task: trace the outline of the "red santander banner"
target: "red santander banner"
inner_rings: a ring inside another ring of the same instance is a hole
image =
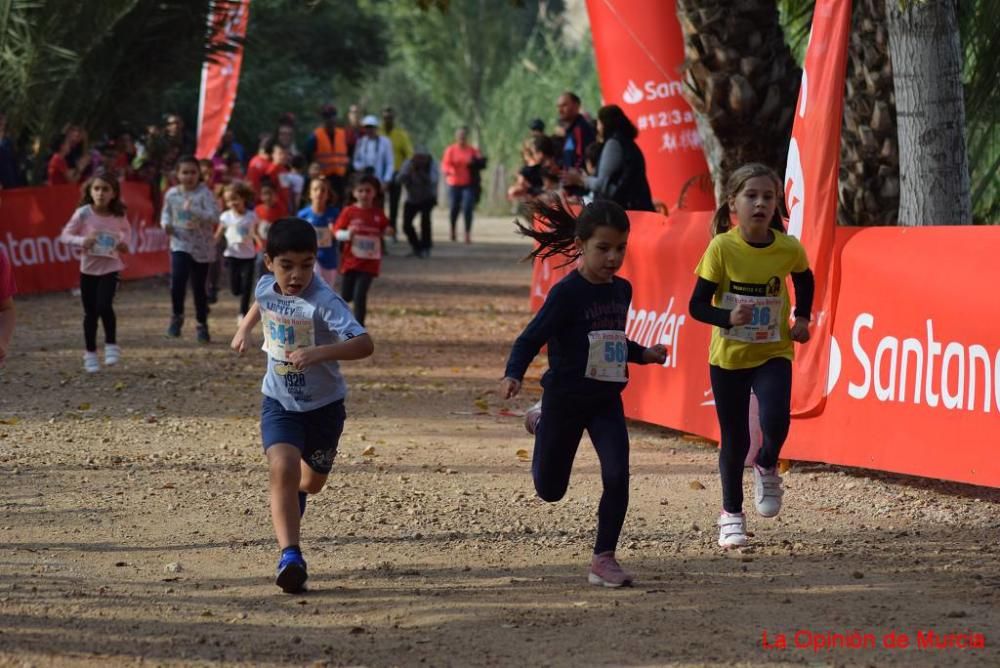
[[[196,154],[199,159],[211,158],[215,152],[229,123],[236,98],[243,54],[242,40],[245,36],[248,22],[250,0],[214,0],[210,4],[208,26],[209,36],[208,40],[210,45],[229,44],[238,44],[233,51],[217,51],[203,65],[200,95]]]
[[[811,34],[803,69],[802,80],[789,149],[785,181],[785,197],[789,215],[788,232],[799,238],[806,250],[816,283],[810,345],[802,349],[795,362],[796,382],[793,386],[792,415],[809,415],[821,411],[825,394],[831,330],[833,326],[837,267],[833,250],[838,199],[837,190],[844,85],[852,3],[848,0],[818,0],[815,5]]]
[[[694,179],[707,183],[708,170],[692,110],[684,99],[680,68],[684,60],[684,43],[673,0],[587,0],[597,68],[605,104],[618,104],[639,130],[637,142],[645,157],[648,179],[654,199],[663,201],[671,212],[676,211],[684,186]],[[709,184],[706,189],[697,184],[687,187],[683,208],[690,210],[715,209],[713,189]]]
[[[59,239],[62,229],[77,207],[80,195],[78,185],[3,190],[0,196],[0,220],[5,221],[0,236],[0,252],[6,253],[12,265],[19,294],[35,293],[69,289],[78,286],[81,248],[63,243]],[[122,277],[128,279],[167,273],[169,269],[169,240],[154,218],[154,212],[148,185],[129,182],[122,182],[122,195],[127,207],[127,217],[132,229],[129,254],[124,257],[126,267]]]

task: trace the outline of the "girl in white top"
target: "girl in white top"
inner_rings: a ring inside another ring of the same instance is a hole
[[[253,233],[258,221],[254,211],[250,209],[254,200],[254,191],[244,182],[234,182],[225,187],[223,195],[227,210],[220,216],[220,223],[215,234],[216,241],[224,235],[226,240],[226,247],[223,254],[229,269],[231,290],[233,296],[241,296],[239,322],[248,311],[254,287],[254,272],[256,253]]]
[[[128,241],[131,236],[131,228],[125,217],[125,207],[122,202],[119,181],[113,176],[100,171],[83,185],[80,205],[64,228],[60,238],[64,243],[82,248],[80,288],[84,312],[83,324],[85,341],[84,369],[91,374],[100,370],[96,342],[98,319],[102,322],[105,334],[105,365],[114,365],[120,360],[121,352],[116,340],[116,316],[113,309],[113,302],[119,278],[119,273],[125,266],[120,255],[129,251]]]

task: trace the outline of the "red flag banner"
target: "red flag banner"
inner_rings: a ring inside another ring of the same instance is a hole
[[[210,158],[215,152],[228,125],[236,99],[243,54],[242,40],[245,36],[248,22],[250,0],[214,0],[210,7],[208,23],[209,41],[210,46],[235,45],[232,49],[215,50],[203,65],[198,118],[198,133],[196,154],[199,159]]]
[[[587,5],[601,90],[605,103],[619,105],[639,130],[637,141],[646,161],[648,179],[654,198],[664,202],[671,212],[676,209],[687,184],[702,181],[706,187],[688,187],[684,196],[684,208],[691,210],[714,210],[714,196],[693,111],[683,97],[683,83],[679,69],[684,61],[684,41],[673,0],[644,1],[630,0],[588,0]]]
[[[792,401],[792,415],[804,416],[821,412],[828,391],[827,385],[837,281],[834,254],[840,138],[848,40],[851,16],[851,2],[847,0],[818,0],[815,6],[812,30],[803,68],[802,81],[789,148],[785,181],[785,195],[789,216],[788,232],[801,240],[816,278],[816,285],[810,343],[797,350]]]

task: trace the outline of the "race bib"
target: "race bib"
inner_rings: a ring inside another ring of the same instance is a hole
[[[106,232],[98,232],[95,238],[95,242],[88,251],[89,255],[105,257],[117,257],[118,255],[116,247],[118,243],[118,238],[113,234]]]
[[[352,237],[351,244],[351,249],[353,256],[359,259],[378,260],[381,258],[381,241],[380,237],[373,235],[364,235],[356,234]]]
[[[174,227],[187,230],[193,229],[196,225],[195,218],[191,212],[183,209],[177,209],[174,223]]]
[[[328,248],[333,246],[333,234],[328,225],[323,227],[315,227],[317,238],[317,244],[319,248]]]
[[[589,343],[589,352],[585,376],[594,380],[610,382],[627,382],[627,360],[628,354],[626,334],[619,330],[596,330],[588,333]]]
[[[773,343],[781,340],[781,329],[780,324],[783,307],[783,301],[781,297],[773,296],[760,296],[738,295],[727,292],[723,294],[721,308],[733,309],[742,304],[750,305],[753,309],[751,321],[744,325],[731,327],[727,329],[720,329],[722,338],[745,343]]]
[[[289,362],[288,356],[293,352],[301,348],[311,347],[315,345],[314,325],[312,317],[312,307],[306,304],[306,308],[293,308],[287,309],[287,313],[279,313],[269,309],[261,308],[264,348],[270,357],[278,361]],[[296,300],[281,300],[287,304]]]

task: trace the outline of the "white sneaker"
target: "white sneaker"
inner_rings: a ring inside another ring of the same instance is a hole
[[[722,511],[718,520],[718,524],[720,531],[718,542],[719,546],[726,549],[745,546],[748,540],[745,525],[745,517],[743,513],[734,514]]]
[[[542,403],[540,399],[539,401],[526,410],[524,417],[524,425],[528,433],[534,435],[541,416],[541,407]]]
[[[115,344],[106,344],[104,351],[104,361],[105,365],[110,366],[117,364],[121,358],[121,350],[119,346]]]
[[[89,373],[99,372],[100,366],[97,353],[95,352],[85,352],[83,357],[84,363],[84,369]]]
[[[756,463],[753,467],[755,498],[755,504],[758,514],[764,517],[775,517],[779,513],[782,503],[783,490],[781,485],[782,479],[777,473],[776,467],[771,469],[761,469]]]

